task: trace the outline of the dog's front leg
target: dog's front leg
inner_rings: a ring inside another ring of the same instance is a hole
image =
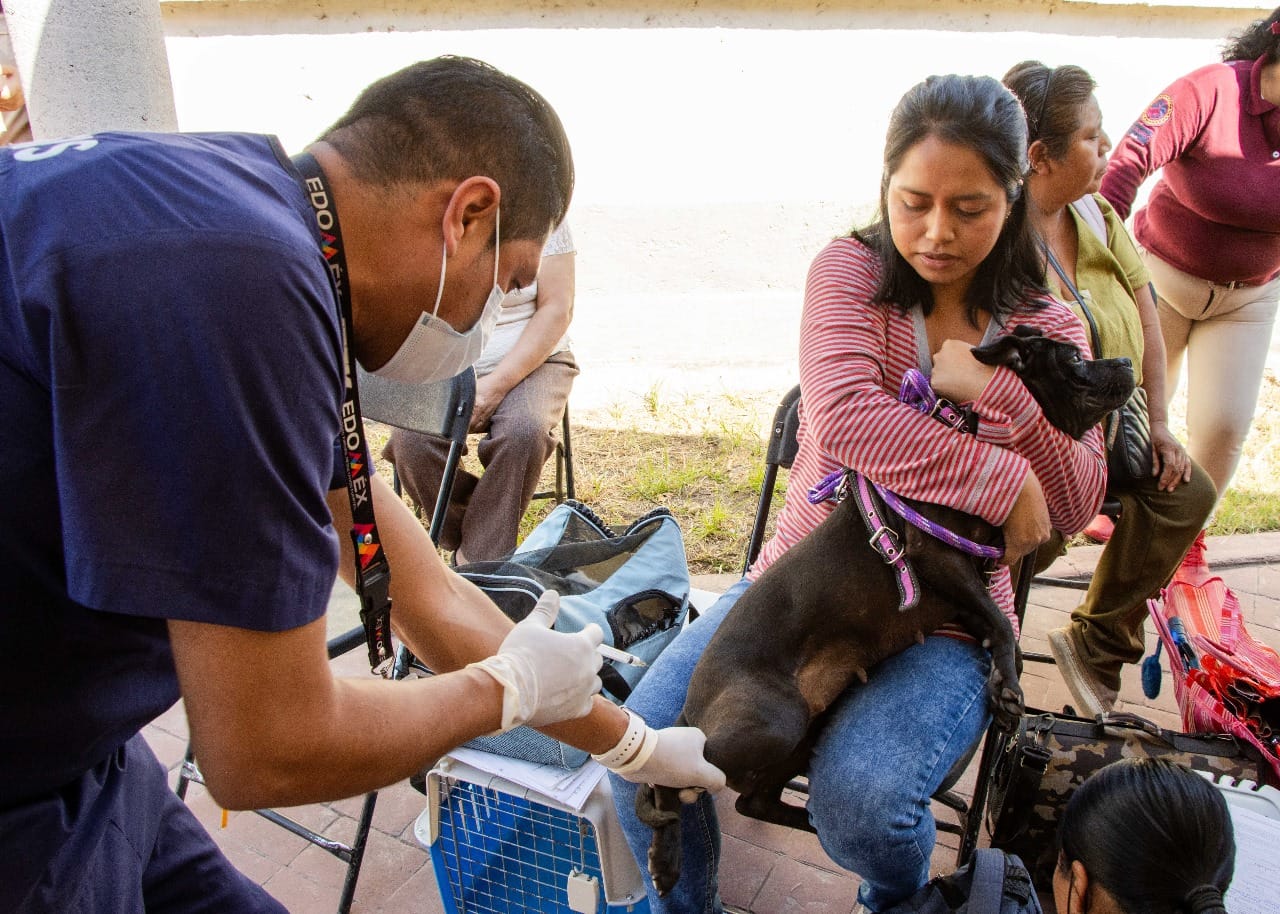
[[[980,640],[991,653],[992,666],[987,685],[988,698],[993,716],[1002,727],[1012,728],[1021,716],[1024,708],[1024,696],[1019,681],[1020,655],[1009,620],[1000,610],[984,587],[974,592],[974,599],[959,613],[959,620],[964,628]]]
[[[638,818],[653,829],[654,834],[648,854],[648,869],[655,888],[660,896],[668,894],[678,881],[680,875],[682,847],[680,823],[681,802],[678,789],[640,784],[636,797],[636,810]]]
[[[735,804],[737,811],[746,816],[799,830],[816,831],[810,821],[805,807],[785,802],[782,798],[782,793],[792,779],[806,772],[812,755],[812,745],[818,726],[814,725],[789,759],[756,773],[752,779],[754,783],[739,796]]]

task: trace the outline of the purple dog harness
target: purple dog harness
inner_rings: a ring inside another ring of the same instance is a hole
[[[992,561],[1003,557],[1003,549],[973,542],[929,520],[905,503],[895,494],[868,479],[862,474],[847,468],[841,468],[830,473],[808,491],[807,497],[810,503],[816,504],[827,500],[842,501],[852,493],[856,497],[860,514],[870,534],[869,543],[894,571],[900,597],[899,611],[913,610],[919,601],[920,587],[897,533],[886,524],[882,504],[920,530],[970,555]],[[955,429],[966,430],[970,424],[966,413],[949,401],[936,395],[925,377],[918,370],[910,369],[904,375],[899,396],[900,401],[936,418]]]

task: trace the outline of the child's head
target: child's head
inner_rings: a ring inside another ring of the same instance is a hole
[[[1075,790],[1059,822],[1059,859],[1054,878],[1055,905],[1060,914],[1079,914],[1104,907],[1093,899],[1101,889],[1121,914],[1149,914],[1176,911],[1186,914],[1225,914],[1221,899],[1233,875],[1235,856],[1234,832],[1224,798],[1208,781],[1183,766],[1160,758],[1120,760],[1099,770]]]
[[[1042,290],[1043,272],[1027,220],[1021,181],[1026,170],[1026,122],[1020,103],[1002,84],[990,77],[949,75],[930,77],[907,92],[892,114],[886,139],[878,223],[862,235],[879,249],[885,268],[878,299],[907,308],[919,304],[928,315],[938,298],[950,291],[960,293],[971,321],[978,326],[978,311],[988,311],[1001,320],[1029,293]]]

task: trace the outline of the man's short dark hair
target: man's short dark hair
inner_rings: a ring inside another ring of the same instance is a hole
[[[388,188],[484,175],[498,182],[502,192],[502,237],[513,240],[545,239],[549,230],[563,221],[574,186],[574,170],[568,141],[558,116],[546,100],[526,84],[479,60],[447,56],[415,63],[372,84],[363,91],[345,115],[318,138],[336,148],[359,181]]]

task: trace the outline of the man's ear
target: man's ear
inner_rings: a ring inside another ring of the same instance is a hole
[[[973,356],[981,363],[994,366],[1005,366],[1016,372],[1020,372],[1024,365],[1023,341],[1017,334],[1010,334],[1001,337],[989,344],[971,349]]]
[[[493,232],[492,223],[496,217],[502,193],[497,182],[487,176],[472,176],[461,181],[454,190],[445,208],[442,218],[442,231],[447,251],[454,256],[464,241],[470,242],[478,231],[486,247],[489,243]]]

